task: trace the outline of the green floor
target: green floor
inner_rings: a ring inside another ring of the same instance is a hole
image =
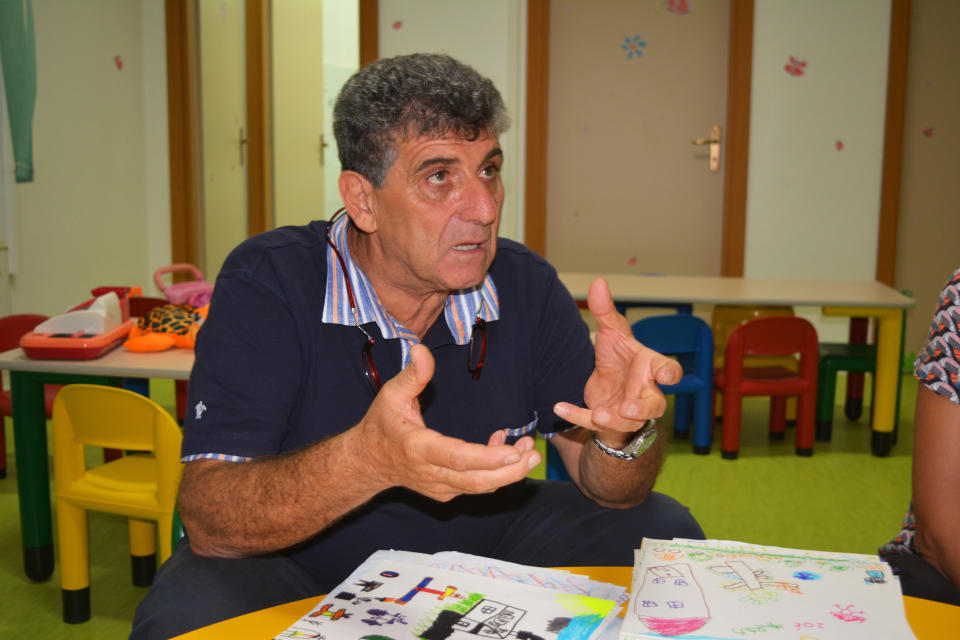
[[[689,441],[674,441],[656,488],[688,504],[709,537],[791,547],[870,553],[895,534],[909,498],[913,408],[917,382],[905,375],[898,444],[888,458],[875,458],[869,453],[870,433],[865,420],[855,424],[845,421],[841,407],[837,407],[833,442],[816,444],[813,458],[795,457],[792,429],[784,442],[770,443],[766,435],[766,399],[750,399],[745,402],[740,457],[734,461],[722,460],[716,443],[710,456],[693,455]],[[0,638],[114,639],[126,637],[135,607],[147,589],[131,586],[125,520],[96,513],[90,514],[92,620],[81,625],[65,625],[60,618],[59,574],[55,572],[48,583],[32,583],[23,575],[13,454],[8,454],[8,477],[0,481],[0,601],[4,602],[0,623]],[[161,382],[152,386],[152,394],[166,405],[172,404],[172,388]],[[9,421],[6,425],[8,448],[12,442]]]

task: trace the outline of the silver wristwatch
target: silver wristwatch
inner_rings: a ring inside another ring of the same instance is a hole
[[[611,456],[626,460],[633,460],[643,455],[650,447],[657,437],[656,420],[651,418],[641,429],[637,431],[628,443],[621,449],[615,449],[605,444],[598,439],[595,433],[593,435],[593,440],[596,446],[604,453]]]

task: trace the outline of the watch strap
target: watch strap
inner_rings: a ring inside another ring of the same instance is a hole
[[[605,444],[598,439],[595,432],[592,435],[594,444],[605,454],[624,460],[633,460],[643,455],[650,447],[656,439],[657,435],[656,423],[656,419],[650,419],[644,426],[635,433],[629,442],[621,449],[616,449]]]

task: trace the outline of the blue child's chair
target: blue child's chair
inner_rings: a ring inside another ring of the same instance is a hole
[[[695,453],[704,455],[709,454],[712,435],[711,425],[713,382],[713,334],[708,324],[697,316],[681,314],[669,314],[642,318],[632,325],[633,335],[644,345],[666,355],[676,356],[683,369],[683,378],[675,385],[661,385],[662,392],[676,395],[674,415],[674,434],[678,437],[685,437],[689,434],[692,408],[693,438],[693,448]]]

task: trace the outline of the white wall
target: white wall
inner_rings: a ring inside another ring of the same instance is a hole
[[[163,0],[93,0],[70,2],[63,0],[33,0],[37,54],[37,99],[34,120],[34,183],[12,185],[8,195],[11,235],[4,239],[19,256],[11,283],[12,312],[56,314],[87,298],[95,286],[142,285],[146,294],[155,294],[151,277],[154,269],[170,262],[169,193]]]
[[[523,240],[523,181],[525,120],[526,20],[527,7],[525,0],[487,0],[481,3],[470,0],[379,0],[379,54],[381,58],[414,52],[446,53],[472,66],[493,81],[502,95],[512,122],[510,129],[500,140],[505,156],[503,179],[506,195],[499,235],[519,241]]]

